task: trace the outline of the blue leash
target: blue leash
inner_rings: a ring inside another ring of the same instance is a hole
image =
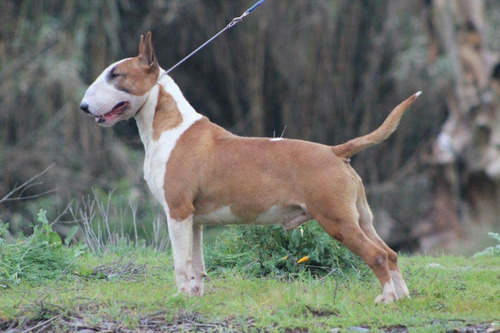
[[[239,23],[247,16],[252,13],[255,9],[265,2],[267,0],[260,0],[253,5],[249,8],[240,16],[235,18],[223,29],[207,41],[192,52],[176,64],[165,72],[165,74],[168,74],[187,60],[215,39],[224,32]]]

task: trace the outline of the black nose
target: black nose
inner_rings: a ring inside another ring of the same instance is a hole
[[[80,106],[81,110],[82,110],[87,113],[91,113],[90,112],[88,108],[90,106],[86,103],[83,103],[83,101]]]

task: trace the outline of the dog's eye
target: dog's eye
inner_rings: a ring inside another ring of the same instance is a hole
[[[107,78],[109,79],[113,79],[118,77],[119,76],[123,74],[121,74],[116,72],[116,67],[113,67],[110,71]]]

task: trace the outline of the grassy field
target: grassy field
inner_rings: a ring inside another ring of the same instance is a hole
[[[332,274],[323,279],[313,278],[305,273],[292,281],[273,278],[249,278],[232,271],[221,273],[210,272],[205,285],[205,296],[201,298],[190,298],[177,294],[173,276],[171,255],[146,249],[135,250],[125,247],[102,256],[82,254],[73,261],[74,268],[54,278],[35,283],[22,281],[16,285],[0,289],[0,330],[14,329],[21,331],[79,331],[88,333],[99,330],[118,331],[226,331],[313,332],[362,331],[368,327],[371,331],[406,332],[446,332],[472,325],[481,331],[500,329],[500,257],[486,257],[477,258],[446,256],[433,257],[421,256],[401,257],[401,265],[413,298],[389,305],[375,305],[374,299],[381,289],[371,273],[363,276],[339,276]]]

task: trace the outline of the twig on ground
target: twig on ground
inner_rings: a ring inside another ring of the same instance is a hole
[[[325,279],[332,274],[338,270],[334,268],[335,269],[331,269],[331,271],[320,279],[319,281],[322,283],[324,283]]]
[[[61,318],[62,317],[62,313],[58,315],[44,321],[42,321],[36,325],[27,329],[21,332],[24,333],[30,332],[40,327],[40,329],[36,332],[39,332],[43,330],[52,322]]]

